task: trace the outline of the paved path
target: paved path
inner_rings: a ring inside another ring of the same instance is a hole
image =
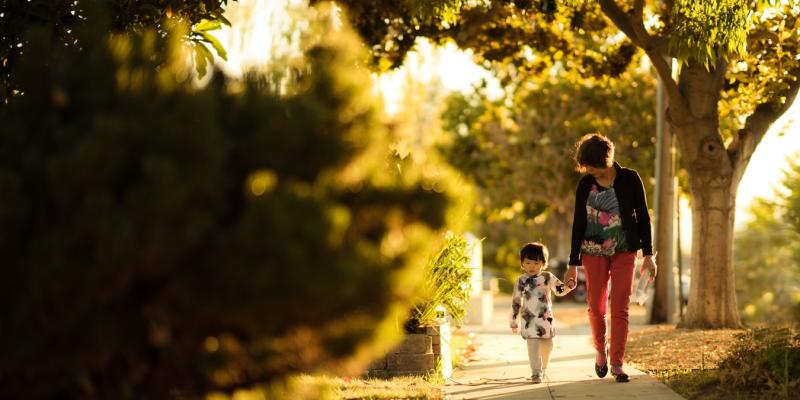
[[[455,371],[445,386],[446,399],[610,399],[680,400],[681,397],[656,379],[627,365],[625,369],[632,381],[618,384],[610,374],[601,379],[596,376],[594,370],[594,351],[590,343],[591,334],[586,318],[585,304],[567,303],[556,303],[553,308],[557,323],[556,336],[547,375],[541,384],[533,384],[528,380],[530,372],[525,341],[517,334],[513,334],[508,327],[508,314],[510,310],[510,297],[501,297],[495,299],[495,309],[491,324],[487,326],[463,326],[462,330],[476,333],[477,350],[472,360]],[[631,329],[635,330],[644,317],[644,308],[631,306]]]

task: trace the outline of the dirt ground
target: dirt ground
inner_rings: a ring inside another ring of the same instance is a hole
[[[734,336],[744,331],[730,329],[708,330],[678,329],[673,325],[655,325],[645,327],[629,335],[626,358],[638,368],[646,371],[688,369],[714,369],[727,353],[729,348],[734,342]]]

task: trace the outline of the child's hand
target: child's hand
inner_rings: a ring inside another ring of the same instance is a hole
[[[569,278],[566,283],[566,286],[570,289],[575,289],[576,285],[575,279],[571,278]]]
[[[576,266],[569,266],[564,278],[564,281],[571,289],[575,287],[577,282],[578,271],[578,267]],[[570,286],[570,281],[572,281],[572,286]]]
[[[518,328],[516,327],[512,327],[511,329],[513,334],[514,332],[515,334],[518,333]]]

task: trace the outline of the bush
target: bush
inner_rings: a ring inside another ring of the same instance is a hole
[[[425,298],[419,301],[412,312],[406,327],[406,331],[413,332],[416,327],[432,325],[438,319],[438,310],[441,306],[446,310],[456,323],[460,323],[464,317],[472,288],[471,281],[472,274],[468,264],[473,246],[469,245],[463,235],[448,232],[441,250],[434,256],[429,259],[425,267]]]
[[[789,393],[797,393],[800,388],[800,333],[796,329],[783,326],[753,329],[737,335],[736,342],[732,347],[730,355],[720,363],[720,381],[722,386],[729,390],[745,392],[757,392],[765,396],[770,393],[789,399]]]
[[[180,32],[164,37],[153,32],[109,37],[102,19],[90,17],[77,33],[81,46],[63,47],[54,33],[43,28],[29,33],[25,52],[14,72],[24,94],[0,106],[0,245],[4,275],[0,283],[0,387],[10,398],[193,398],[281,380],[293,372],[361,367],[375,354],[390,347],[393,323],[405,315],[430,243],[444,223],[449,197],[410,171],[399,172],[390,155],[387,130],[378,120],[368,73],[356,66],[363,57],[348,31],[330,31],[310,53],[291,97],[268,91],[257,77],[235,83],[218,74],[206,88],[194,88],[183,52]]]

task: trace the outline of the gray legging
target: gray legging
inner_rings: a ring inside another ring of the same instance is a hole
[[[531,338],[526,339],[529,359],[532,375],[542,376],[543,371],[545,371],[549,363],[550,356],[553,346],[553,338]]]

